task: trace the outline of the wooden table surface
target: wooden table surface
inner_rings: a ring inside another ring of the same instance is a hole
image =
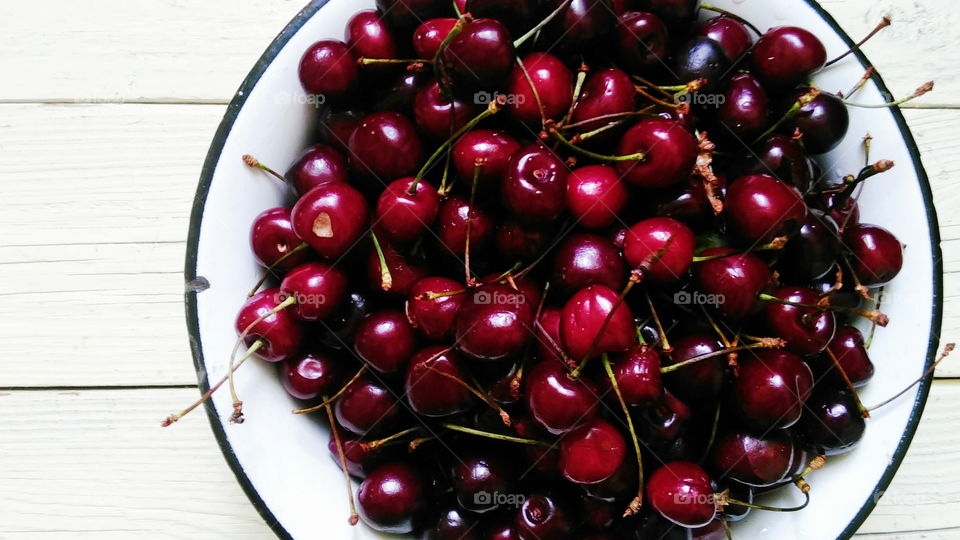
[[[0,538],[270,538],[272,534],[247,500],[222,457],[203,413],[164,431],[157,426],[160,418],[198,396],[183,316],[183,261],[191,202],[208,145],[235,89],[270,41],[301,7],[299,0],[156,0],[146,3],[123,0],[6,2],[0,21],[0,183],[4,197],[0,219],[0,341],[5,357],[0,363]],[[945,340],[960,338],[960,287],[959,145],[954,134],[960,120],[960,74],[956,54],[960,12],[950,0],[829,0],[821,2],[853,37],[864,35],[887,13],[895,24],[864,48],[896,95],[905,96],[925,80],[936,79],[938,89],[904,112],[918,142],[934,191],[942,228],[946,291]],[[917,436],[893,484],[859,533],[876,538],[958,538],[960,529],[960,358],[950,359],[940,368]]]

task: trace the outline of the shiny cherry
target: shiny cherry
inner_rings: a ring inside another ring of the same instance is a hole
[[[389,59],[397,59],[398,47],[391,30],[381,16],[376,10],[362,10],[353,15],[346,25],[344,39],[354,58]],[[395,71],[395,65],[382,64],[362,66],[363,70],[370,73],[381,73]]]
[[[299,352],[304,341],[304,331],[301,324],[293,314],[287,310],[282,310],[268,316],[253,326],[247,334],[244,341],[249,346],[258,341],[264,342],[255,355],[269,362],[279,362],[292,357]],[[236,318],[235,327],[238,333],[242,332],[252,323],[279,305],[286,298],[278,287],[264,290],[249,298],[241,308]]]
[[[419,473],[410,465],[400,462],[395,462],[382,465],[374,470],[363,480],[357,493],[358,511],[364,523],[376,531],[393,534],[407,534],[414,530],[417,519],[425,506],[424,483]]]
[[[362,478],[382,462],[384,454],[380,449],[372,448],[367,444],[363,443],[358,436],[340,429],[340,437],[347,465],[347,471],[356,478]],[[331,458],[338,467],[342,467],[339,450],[336,440],[331,432],[327,447]]]
[[[460,360],[456,352],[442,346],[432,346],[420,350],[411,358],[406,372],[405,385],[406,397],[413,411],[423,416],[438,417],[453,415],[467,409],[471,405],[472,395],[459,381],[464,381],[464,375],[459,366]]]
[[[507,79],[514,67],[516,56],[513,43],[513,39],[505,25],[496,19],[478,18],[464,25],[462,31],[450,41],[441,53],[446,72],[450,77],[455,88],[473,90],[497,87]]]
[[[422,145],[414,125],[405,115],[390,111],[383,111],[366,115],[355,129],[349,140],[350,162],[353,169],[364,175],[382,179],[383,182],[394,179],[415,174],[421,160]]]
[[[577,219],[579,225],[592,229],[601,229],[612,225],[628,203],[629,195],[625,185],[620,180],[620,175],[614,167],[603,165],[593,165],[575,169],[567,176],[566,201],[571,214]]]
[[[619,68],[611,67],[596,71],[588,76],[582,88],[580,96],[575,106],[571,122],[581,124],[581,129],[585,131],[595,130],[617,119],[614,118],[605,119],[600,117],[633,111],[636,100],[636,93],[633,82],[629,75]],[[591,122],[587,122],[592,119],[597,119]]]
[[[696,240],[693,232],[683,223],[668,217],[656,217],[643,220],[631,226],[625,239],[624,256],[630,267],[642,269],[644,277],[656,282],[664,283],[677,281],[685,275],[693,259]]]
[[[382,232],[386,240],[402,244],[411,242],[421,237],[434,222],[439,212],[440,199],[435,188],[424,180],[419,180],[413,188],[415,178],[403,178],[390,183],[380,195],[374,215],[375,226],[378,232]]]
[[[457,23],[457,19],[453,18],[436,18],[423,21],[415,30],[412,37],[414,50],[418,58],[427,59],[433,59],[440,48],[444,40]]]
[[[795,187],[803,193],[807,192],[815,179],[813,170],[805,152],[795,139],[784,135],[774,134],[767,137],[752,150],[750,156],[739,165],[743,175],[754,174],[765,174],[773,176],[779,180]]]
[[[394,310],[382,310],[370,314],[359,323],[354,333],[354,348],[357,354],[376,370],[386,374],[394,373],[404,369],[408,361],[415,351],[416,339],[413,329],[402,312]]]
[[[591,285],[599,284],[615,290],[623,287],[626,275],[626,266],[620,252],[608,239],[597,235],[580,233],[570,236],[561,243],[554,256],[552,276],[552,283],[557,284],[570,294]]]
[[[369,432],[378,433],[389,430],[401,412],[398,402],[391,390],[367,375],[363,375],[347,387],[341,397],[336,401],[334,409],[337,421],[346,429],[359,435],[363,435]]]
[[[307,49],[301,59],[299,67],[299,77],[304,90],[309,93],[322,95],[332,99],[337,99],[345,97],[354,91],[358,85],[359,75],[359,69],[347,45],[341,41],[333,40],[317,41]]]
[[[307,261],[310,257],[309,251],[303,250],[291,255],[275,266],[272,266],[302,242],[294,231],[291,219],[291,207],[279,207],[266,210],[255,218],[250,234],[250,243],[252,252],[258,263],[266,267],[272,267],[275,271],[283,273]]]
[[[711,469],[724,477],[752,486],[761,487],[770,486],[784,479],[790,472],[795,446],[790,433],[784,430],[774,430],[759,436],[742,431],[732,430],[721,433],[717,436],[710,451],[708,462]]]
[[[874,225],[859,223],[846,228],[843,235],[843,249],[850,251],[849,260],[855,273],[861,284],[870,287],[878,287],[886,284],[895,278],[902,268],[904,247],[896,237],[889,231],[881,227]]]
[[[382,252],[386,263],[386,267],[389,272],[391,285],[388,290],[383,290],[384,278],[379,255],[374,246],[370,246],[367,256],[367,276],[369,285],[372,289],[394,297],[406,297],[415,283],[427,275],[427,269],[417,261],[406,255],[391,243],[384,241],[380,242]]]
[[[757,295],[771,284],[772,274],[766,263],[755,255],[748,253],[739,253],[730,248],[708,248],[701,253],[701,257],[719,257],[699,262],[694,265],[694,274],[702,292],[713,295],[718,300],[716,308],[735,318],[741,318],[760,309]]]
[[[471,223],[469,228],[470,244],[472,250],[480,248],[490,239],[493,231],[493,223],[488,214],[475,205],[471,206],[467,200],[456,196],[451,196],[441,203],[437,220],[437,234],[442,245],[450,252],[457,255],[464,255],[466,248],[468,219]]]
[[[372,99],[375,103],[373,111],[394,111],[409,117],[413,116],[414,103],[419,90],[429,79],[427,72],[409,71],[403,72],[393,79],[391,83],[377,88]],[[343,140],[350,141],[349,136]]]
[[[649,405],[657,402],[661,399],[664,390],[660,370],[662,363],[662,358],[655,348],[642,344],[632,346],[625,352],[616,356],[612,363],[612,369],[625,402],[634,406]],[[602,377],[605,386],[610,386],[608,377]]]
[[[800,131],[804,148],[812,154],[823,154],[835,148],[845,137],[849,128],[850,121],[847,106],[836,96],[826,92],[821,92],[808,103],[803,104],[787,124],[786,130],[792,134],[796,129]],[[805,88],[794,93],[794,98],[798,98],[809,90]]]
[[[800,193],[794,188],[770,176],[760,174],[746,176],[736,180],[728,187],[725,208],[729,226],[733,233],[744,243],[755,244],[767,242],[781,235],[790,235],[798,229],[806,216],[807,208]]]
[[[356,326],[370,311],[370,302],[365,294],[357,291],[353,291],[348,294],[340,308],[324,321],[320,325],[324,330],[319,337],[319,341],[323,346],[335,349],[349,349],[353,331]]]
[[[348,145],[350,138],[362,119],[362,114],[353,110],[337,110],[331,107],[323,111],[320,116],[318,123],[318,130],[321,140],[343,153],[349,153]]]
[[[546,360],[551,361],[563,361],[560,352],[561,348],[562,350],[559,330],[562,311],[560,308],[548,307],[544,307],[540,314],[537,325],[534,332],[538,354],[538,358],[542,361]]]
[[[548,221],[556,219],[566,209],[566,195],[568,170],[564,162],[553,151],[541,144],[534,144],[523,148],[512,155],[502,175],[501,190],[503,204],[521,218],[532,221]]]
[[[610,423],[599,418],[594,418],[579,427],[565,434],[560,441],[560,465],[563,475],[567,480],[579,484],[595,484],[610,478],[622,464],[626,455],[626,442],[622,434]]]
[[[306,193],[314,187],[331,183],[348,183],[348,172],[347,161],[341,153],[333,147],[321,144],[317,144],[306,149],[287,170],[284,176],[300,195]]]
[[[762,430],[776,428],[787,428],[797,422],[813,386],[813,376],[810,369],[799,356],[789,351],[781,350],[760,349],[747,354],[739,355],[739,374],[731,386],[731,404],[740,421],[752,428]]]
[[[501,175],[506,168],[511,156],[522,147],[508,132],[483,129],[475,129],[464,135],[454,144],[452,152],[452,161],[460,178],[472,180],[477,163],[481,165],[478,179],[481,186],[499,183]]]
[[[701,23],[698,29],[698,35],[709,38],[719,43],[729,59],[735,62],[748,52],[753,44],[751,36],[745,25],[730,17],[724,16],[718,16]]]
[[[690,462],[676,461],[661,466],[647,479],[646,494],[651,506],[663,517],[677,524],[688,528],[705,526],[713,520],[716,510],[710,478],[700,466]]]
[[[606,352],[623,352],[635,342],[635,329],[632,311],[625,301],[618,305],[619,293],[603,285],[595,284],[576,292],[563,307],[560,329],[561,341],[566,351],[578,362],[588,355],[594,356]]]
[[[836,318],[833,312],[804,308],[769,301],[765,304],[762,316],[771,333],[784,339],[787,343],[786,348],[800,355],[813,355],[822,352],[833,338],[836,327]],[[801,287],[784,287],[772,292],[771,296],[784,301],[815,306],[820,296],[813,290]]]
[[[809,209],[808,214],[802,223],[797,234],[789,240],[781,253],[779,267],[781,275],[792,282],[809,283],[829,273],[835,264],[840,250],[840,239],[836,222],[819,210]]]
[[[718,120],[734,136],[741,140],[749,142],[762,133],[768,124],[769,114],[769,100],[766,92],[759,80],[749,73],[739,73],[731,77],[724,95],[724,99],[718,110]],[[720,135],[727,135],[721,130]]]
[[[859,410],[854,396],[848,389],[842,388],[838,389],[822,384],[817,386],[816,390],[807,402],[802,418],[795,429],[802,441],[816,452],[832,456],[850,451],[862,438],[866,427],[866,422]]]
[[[455,293],[464,289],[463,284],[445,277],[428,277],[417,281],[410,291],[406,306],[407,317],[411,325],[431,340],[438,341],[452,336],[457,315],[467,295],[462,293],[448,295],[444,293]],[[444,295],[433,298],[428,297],[432,294]]]
[[[346,275],[339,269],[334,266],[321,262],[309,262],[296,267],[287,274],[281,282],[280,289],[284,295],[295,299],[296,303],[287,309],[296,317],[303,321],[314,321],[328,317],[339,308],[346,296],[348,283]]]
[[[648,119],[637,123],[625,133],[619,144],[618,155],[629,155],[639,152],[644,154],[644,159],[637,161],[617,161],[617,167],[626,181],[637,186],[647,188],[657,188],[671,186],[686,179],[690,174],[696,158],[697,144],[692,134],[677,123],[662,119]]]
[[[551,433],[557,435],[567,432],[595,416],[599,405],[597,388],[594,384],[583,378],[573,379],[563,364],[552,359],[545,359],[534,365],[525,378],[525,394],[527,407],[538,424]]]
[[[522,60],[523,68],[518,64],[514,69],[508,81],[507,91],[512,99],[508,100],[506,108],[513,117],[530,126],[540,127],[543,120],[557,120],[568,111],[572,99],[573,87],[573,75],[563,62],[553,54],[537,52],[525,56]]]
[[[516,290],[507,284],[492,283],[481,287],[468,294],[457,316],[455,331],[458,347],[466,354],[477,359],[496,360],[518,352],[531,336],[535,308],[523,293]]]
[[[449,505],[439,511],[436,522],[429,524],[422,534],[421,540],[480,540],[480,534],[475,519],[467,513],[454,505]]]
[[[345,184],[330,184],[314,188],[302,196],[292,210],[291,217],[294,229],[300,239],[308,244],[322,257],[329,259],[335,259],[343,255],[355,245],[368,226],[368,208],[364,197],[356,190]]]
[[[496,510],[501,503],[495,497],[513,493],[517,482],[517,472],[511,461],[489,452],[472,452],[455,460],[451,477],[454,493],[460,506],[472,512],[484,513]],[[483,492],[489,495],[489,497],[482,497]]]
[[[759,38],[752,51],[752,64],[754,74],[763,81],[766,86],[774,91],[783,91],[791,89],[814,72],[822,68],[826,61],[826,51],[821,41],[812,33],[802,28],[787,26],[771,28]]]
[[[727,361],[727,356],[715,356],[686,366],[664,375],[664,381],[670,389],[680,397],[691,402],[698,401],[710,401],[718,397],[723,387],[726,375],[725,368]],[[722,345],[715,337],[699,334],[693,334],[671,342],[673,349],[666,357],[665,365],[672,365],[686,361],[695,357],[717,352],[723,349]]]
[[[725,51],[718,42],[706,37],[694,37],[674,51],[672,61],[672,70],[679,83],[683,84],[699,79],[707,80],[703,90],[709,92],[722,87],[722,80],[728,73],[730,69],[730,62]]]
[[[618,17],[616,28],[616,46],[615,53],[619,64],[625,68],[634,71],[648,70],[663,64],[668,60],[669,55],[668,51],[669,39],[667,27],[658,16],[648,12],[628,11]]]
[[[342,375],[341,359],[325,354],[305,353],[289,358],[279,365],[281,383],[285,390],[292,396],[299,399],[308,400],[330,394],[336,391]]]
[[[550,13],[562,7],[560,13],[548,25],[544,31],[545,37],[544,41],[564,50],[585,49],[593,42],[603,38],[615,22],[615,14],[611,8],[609,0],[545,0],[543,9],[545,13]]]
[[[854,386],[861,386],[867,383],[872,377],[875,371],[874,366],[868,355],[863,336],[858,328],[851,326],[840,326],[828,346],[829,351],[833,353],[842,369]],[[821,357],[821,362],[827,366],[828,376],[830,380],[842,385],[844,381],[834,365],[832,359]]]
[[[570,518],[560,505],[558,500],[553,496],[538,494],[533,494],[526,498],[516,512],[516,528],[520,539],[527,540],[567,540],[573,527]]]
[[[428,136],[438,140],[444,140],[448,138],[456,131],[464,126],[476,114],[474,105],[455,96],[446,96],[437,81],[431,81],[421,88],[417,93],[414,103],[414,117],[420,130]]]

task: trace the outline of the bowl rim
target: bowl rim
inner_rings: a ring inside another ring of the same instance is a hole
[[[251,92],[280,51],[308,20],[330,0],[311,0],[282,30],[271,42],[242,82],[230,103],[218,127],[205,158],[193,203],[189,225],[184,275],[187,285],[197,278],[197,261],[202,220],[209,189],[226,140],[239,113]],[[924,169],[916,142],[899,107],[890,107],[891,112],[910,155],[921,193],[930,234],[933,275],[932,333],[929,339],[925,369],[932,365],[938,351],[943,312],[943,267],[939,225],[929,179]],[[848,539],[859,529],[891,482],[904,458],[918,427],[934,377],[931,372],[921,382],[905,429],[890,462],[867,500],[837,538]],[[219,414],[211,399],[204,403],[207,415],[220,449],[244,492],[266,523],[280,539],[293,539],[291,535],[278,520],[246,474],[228,439]],[[196,289],[189,287],[185,293],[185,311],[191,351],[201,393],[207,392],[210,386],[201,343]],[[865,70],[874,66],[835,19],[816,0],[803,0],[817,15],[823,19],[848,47],[853,48],[853,54]],[[881,92],[890,93],[879,72],[874,68],[871,78]]]

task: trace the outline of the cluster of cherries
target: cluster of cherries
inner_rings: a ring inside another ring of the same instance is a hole
[[[902,269],[903,246],[889,230],[859,221],[857,198],[861,182],[893,166],[885,159],[868,165],[845,178],[823,178],[812,156],[832,150],[847,134],[849,98],[810,86],[809,77],[828,63],[819,38],[799,27],[777,27],[762,33],[738,16],[689,0],[378,0],[378,10],[360,11],[348,21],[344,41],[321,40],[308,48],[298,69],[305,92],[322,96],[319,139],[281,175],[247,155],[244,160],[286,181],[298,197],[294,206],[269,209],[255,219],[251,235],[254,256],[280,283],[253,291],[237,316],[238,346],[250,347],[226,375],[234,398],[233,422],[244,420],[231,375],[250,356],[277,363],[283,385],[294,398],[318,401],[297,413],[325,410],[331,426],[330,453],[347,475],[362,479],[353,516],[379,531],[438,539],[524,539],[721,538],[753,508],[776,510],[753,502],[753,495],[790,484],[808,501],[806,475],[862,439],[868,413],[855,392],[875,373],[856,317],[883,326],[887,319],[869,300]],[[702,8],[722,15],[698,23]]]

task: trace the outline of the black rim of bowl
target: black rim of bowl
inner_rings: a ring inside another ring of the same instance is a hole
[[[246,77],[229,105],[210,146],[203,167],[195,196],[190,220],[185,268],[186,283],[192,282],[196,277],[199,238],[204,209],[211,182],[225,142],[241,109],[250,93],[279,52],[296,32],[330,0],[313,0],[293,18],[270,44]],[[931,332],[925,365],[929,367],[934,361],[938,349],[943,307],[942,262],[939,227],[929,181],[922,165],[918,148],[899,108],[890,109],[911,157],[924,201],[927,223],[930,230],[931,252],[933,256],[933,303]],[[845,539],[851,537],[863,523],[887,488],[900,465],[914,436],[924,409],[933,377],[932,373],[921,382],[907,424],[889,464],[867,500],[838,537]],[[245,493],[270,528],[281,538],[292,538],[261,497],[244,470],[227,438],[221,419],[212,401],[208,400],[205,405],[210,423],[221,450]],[[202,350],[197,307],[197,292],[187,291],[185,295],[187,325],[194,365],[197,371],[200,392],[205,393],[210,387]],[[831,15],[813,0],[804,0],[836,33],[848,46],[853,47],[854,42]],[[875,71],[871,78],[881,92],[891,95],[880,75]],[[859,49],[854,54],[865,70],[873,66]]]

